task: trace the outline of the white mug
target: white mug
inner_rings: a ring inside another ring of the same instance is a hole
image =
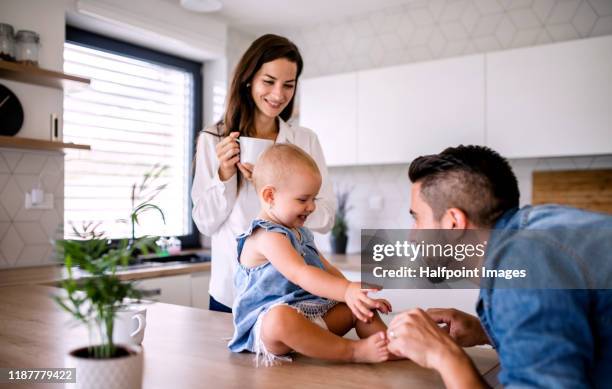
[[[113,341],[115,344],[138,345],[142,343],[146,326],[146,308],[135,306],[131,307],[127,307],[116,312],[113,333]]]
[[[237,139],[240,145],[240,163],[249,163],[254,165],[257,160],[262,153],[268,148],[274,144],[274,141],[271,140],[249,137],[242,136]]]

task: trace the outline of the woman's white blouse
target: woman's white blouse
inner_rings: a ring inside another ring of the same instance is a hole
[[[196,225],[201,233],[211,237],[211,247],[212,265],[209,292],[216,300],[231,308],[234,300],[233,274],[237,263],[237,248],[236,237],[248,229],[252,220],[258,215],[260,206],[253,185],[244,179],[240,192],[237,196],[237,176],[235,175],[227,181],[221,181],[218,174],[219,165],[215,149],[221,138],[203,132],[197,139],[195,172],[191,195],[193,204],[192,216]],[[322,174],[322,185],[316,201],[316,210],[307,219],[306,226],[314,231],[325,233],[329,231],[333,225],[336,206],[336,201],[329,178],[324,156],[316,134],[307,128],[292,126],[279,119],[279,130],[276,143],[289,143],[300,147],[315,160]]]

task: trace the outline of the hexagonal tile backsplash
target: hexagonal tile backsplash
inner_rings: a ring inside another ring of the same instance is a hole
[[[612,34],[612,0],[412,0],[403,4],[362,15],[354,15],[341,20],[335,20],[293,29],[275,31],[293,40],[302,51],[305,64],[303,73],[306,77],[358,70],[488,51],[499,50]]]
[[[64,156],[60,152],[22,151],[0,149],[0,268],[34,266],[52,263],[53,248],[51,242],[63,220],[62,209],[40,210],[25,210],[25,193],[29,192],[40,181],[45,192],[54,194],[55,202],[63,202],[63,178]]]

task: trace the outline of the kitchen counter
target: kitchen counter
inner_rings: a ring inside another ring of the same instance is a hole
[[[63,273],[63,267],[60,265],[50,265],[44,266],[0,270],[0,286],[24,285],[25,284],[55,285],[64,278]],[[119,271],[115,274],[122,280],[136,280],[184,274],[188,274],[196,272],[209,271],[211,266],[210,262],[202,263],[166,264],[156,264],[152,266],[141,267]]]
[[[268,368],[255,366],[252,353],[233,354],[227,349],[226,344],[233,331],[231,315],[169,304],[154,303],[147,306],[147,326],[143,343],[144,353],[144,372],[143,389],[188,388],[200,387],[208,383],[219,388],[234,387],[263,388],[305,387],[318,388],[353,387],[400,388],[433,388],[444,387],[437,372],[422,368],[410,361],[397,361],[378,364],[354,364],[325,362],[295,355],[294,362]],[[51,287],[29,285],[5,287],[0,288],[0,365],[7,368],[62,367],[64,356],[69,350],[87,343],[87,334],[82,326],[74,327],[68,325],[68,314],[60,310],[49,296],[59,290]],[[487,378],[494,373],[498,365],[498,360],[494,350],[481,348],[466,349],[481,373]],[[41,385],[21,385],[35,389]],[[48,384],[44,387],[61,387]]]
[[[64,278],[61,265],[49,265],[43,266],[9,269],[4,269],[0,270],[0,287],[5,286],[29,284],[55,285]],[[118,277],[123,280],[137,280],[150,278],[161,277],[206,271],[210,271],[211,265],[210,261],[205,263],[157,264],[149,266],[133,268],[116,272]],[[360,254],[323,254],[329,261],[343,271],[360,271]],[[184,251],[184,253],[190,253],[194,251]]]

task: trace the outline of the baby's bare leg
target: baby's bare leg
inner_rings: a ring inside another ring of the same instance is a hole
[[[376,333],[368,338],[357,341],[346,339],[320,327],[289,306],[278,306],[271,309],[264,317],[262,322],[261,333],[262,340],[267,350],[272,353],[278,355],[285,354],[293,350],[310,357],[328,360],[364,362],[380,362],[386,360],[388,356],[388,351],[386,347],[385,333]]]
[[[357,333],[360,338],[366,338],[378,332],[386,332],[387,327],[376,311],[372,312],[375,313],[368,323],[358,320],[353,314],[349,307],[344,303],[339,303],[327,312],[324,318],[329,330],[338,335],[342,336],[348,332],[351,328],[355,328]]]
[[[367,323],[360,320],[356,320],[355,328],[358,335],[361,338],[367,337],[374,333],[382,331],[386,333],[387,327],[380,317],[377,311],[373,311],[373,316]]]

